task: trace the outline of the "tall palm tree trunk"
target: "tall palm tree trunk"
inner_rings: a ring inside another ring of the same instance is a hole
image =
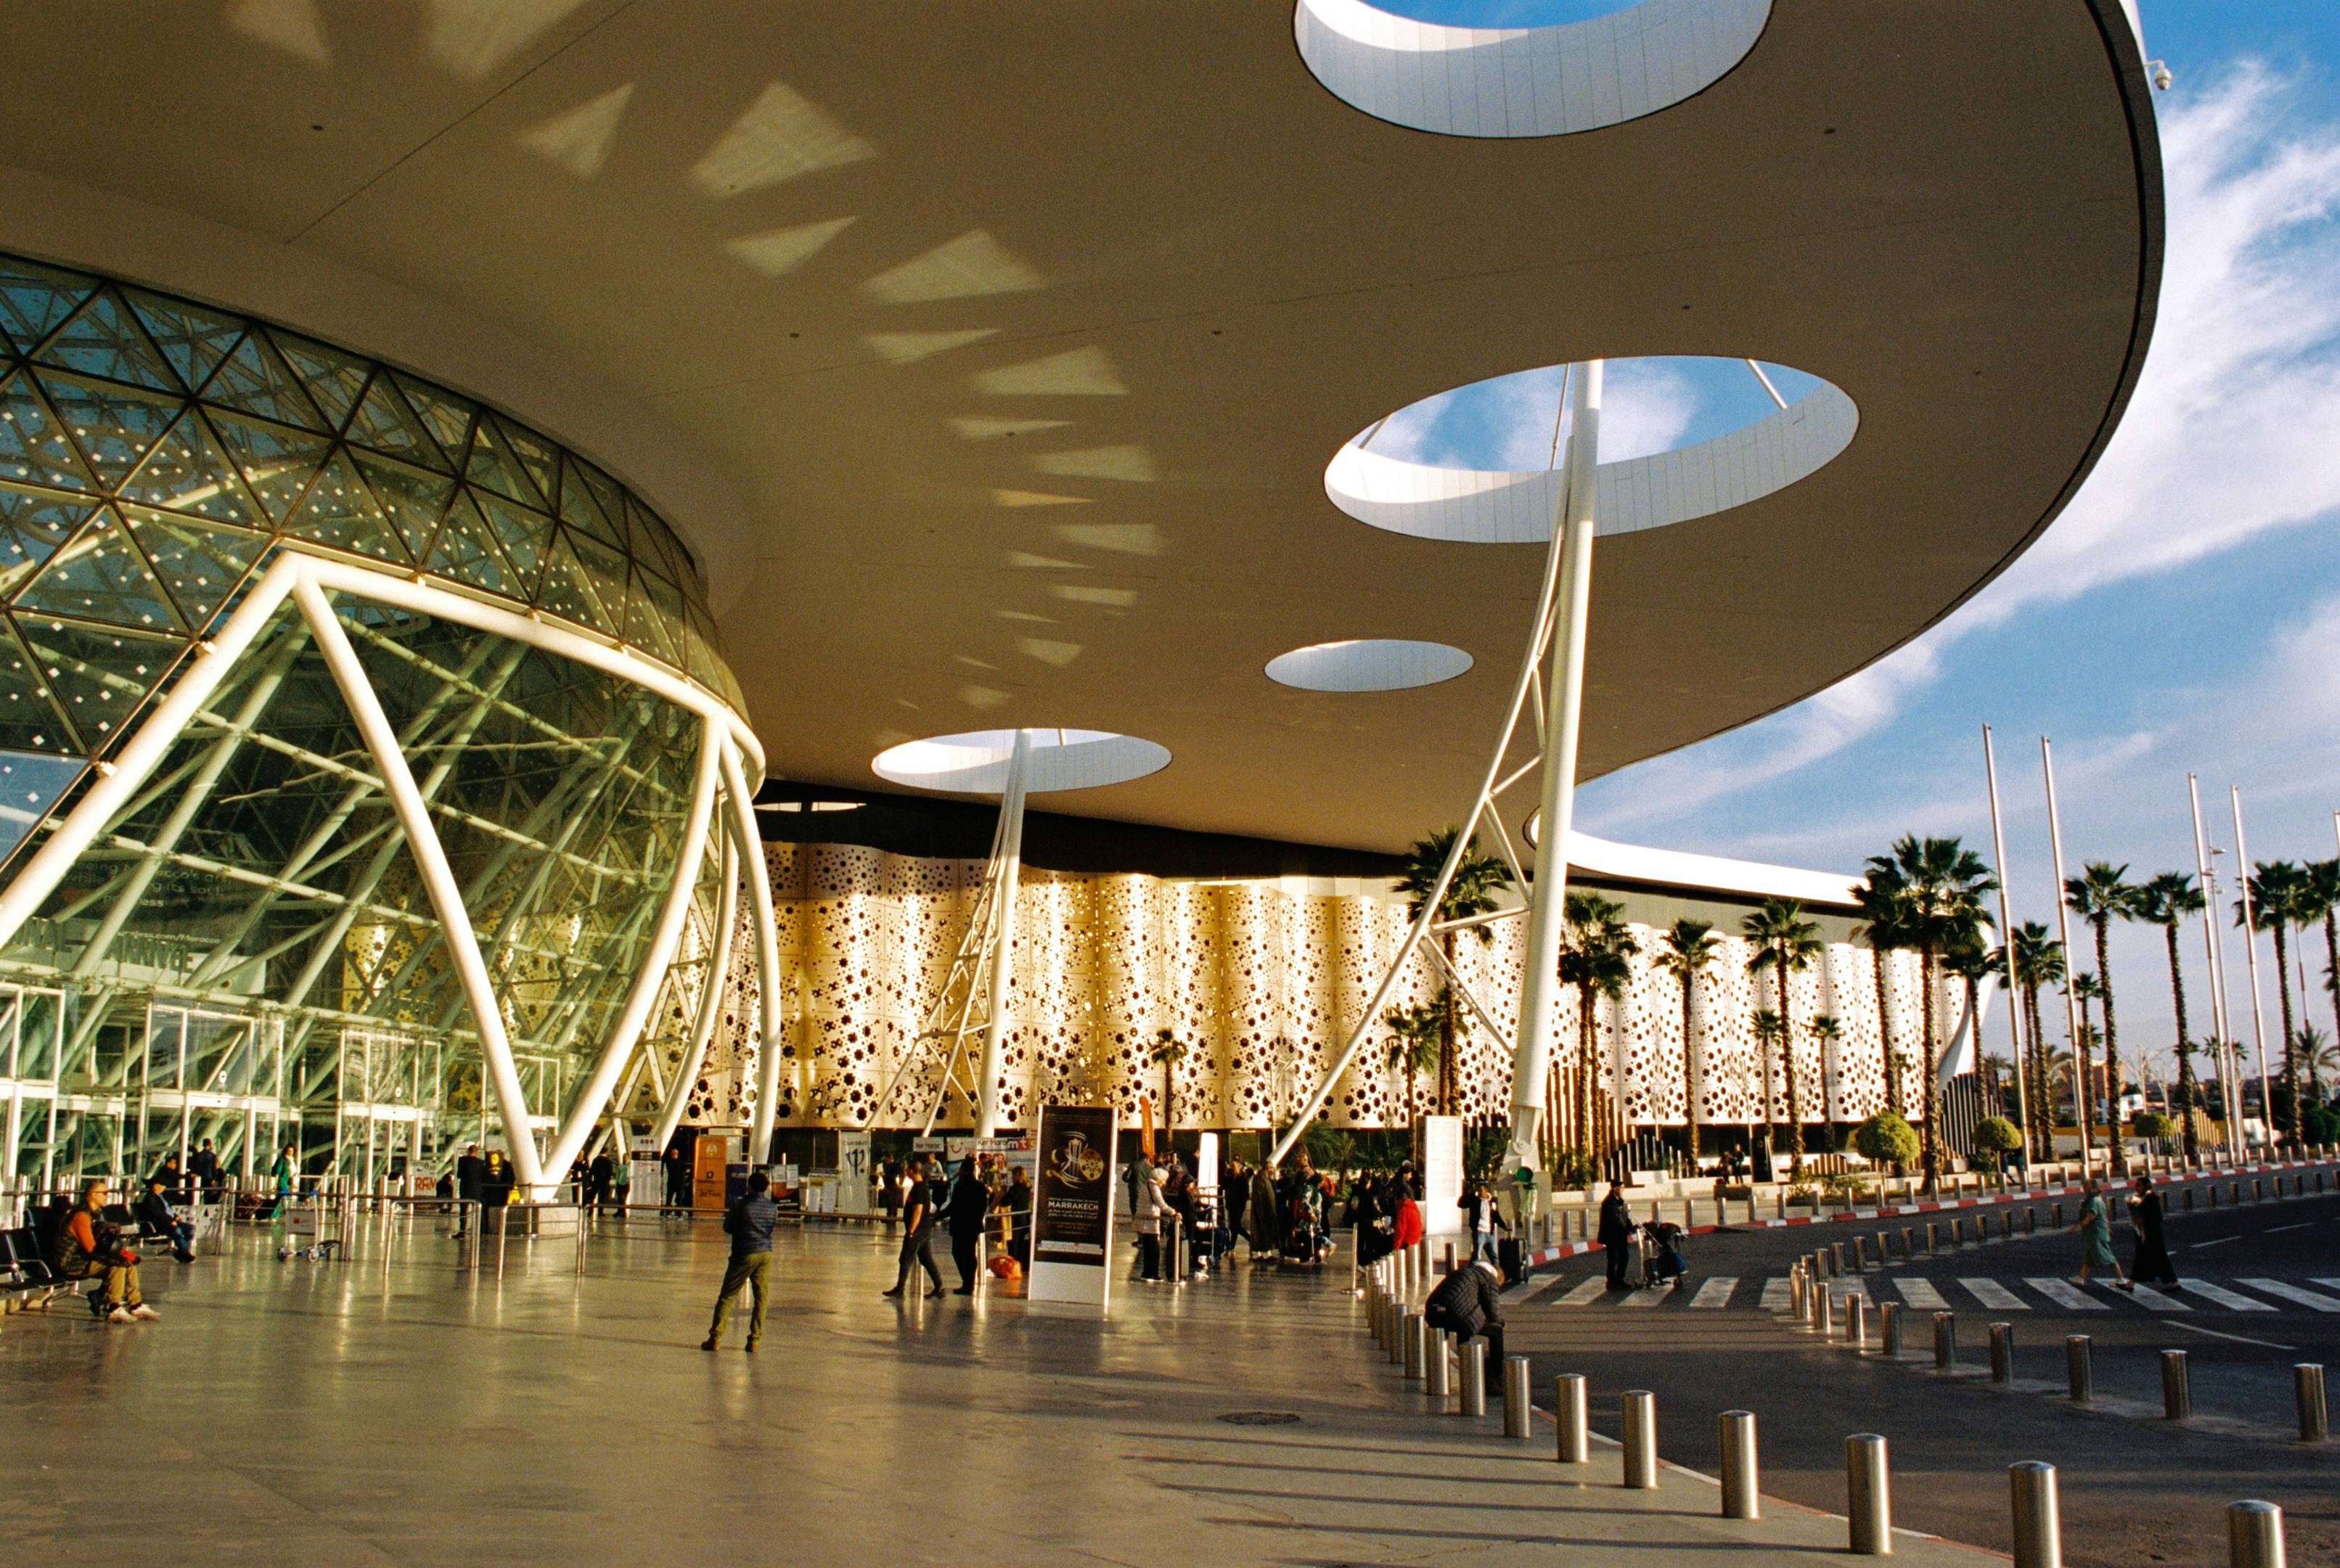
[[[1887,966],[1887,950],[1872,946],[1872,971],[1888,1105],[1898,1115],[1905,1114],[1899,1075],[1895,1056],[1889,1014],[1889,993]]]
[[[2340,1040],[2340,904],[2325,909],[2322,920],[2327,952],[2327,972],[2325,983],[2334,1010],[2335,1027],[2335,1040]]]
[[[1440,1039],[1441,1050],[1438,1071],[1438,1102],[1442,1115],[1457,1114],[1459,1100],[1459,1065],[1457,1061],[1459,1019],[1453,983],[1441,986]],[[1441,950],[1445,962],[1445,972],[1449,977],[1455,975],[1455,932],[1449,931],[1440,934]]]
[[[1792,1177],[1800,1177],[1805,1149],[1795,1058],[1795,1032],[1789,1003],[1789,971],[1784,961],[1776,966],[1781,1030],[1781,1048]]]
[[[1687,1137],[1690,1154],[1694,1166],[1699,1153],[1700,1131],[1697,1085],[1694,1076],[1694,1042],[1692,1019],[1695,973],[1685,973],[1682,978],[1683,1078]]]
[[[1942,1168],[1938,1074],[1938,1026],[1936,1002],[1935,952],[1929,943],[1919,948],[1921,970],[1922,1052],[1924,1124],[1922,1155],[1924,1174],[1929,1189],[1938,1188]]]
[[[2107,1105],[2107,1137],[2109,1169],[2114,1175],[2126,1174],[2125,1145],[2119,1120],[2120,1076],[2117,1055],[2114,992],[2109,972],[2108,934],[2109,918],[2099,916],[2093,921],[2101,1011],[2103,1016]]]
[[[2197,1139],[2194,1121],[2195,1083],[2191,1061],[2191,1043],[2180,958],[2178,925],[2174,922],[2165,926],[2176,1033],[2178,1119],[2184,1155],[2190,1161],[2197,1155]]]
[[[2295,1137],[2301,1124],[2297,1048],[2291,996],[2286,921],[2279,914],[2272,925],[2274,939],[2283,1032],[2283,1072],[2288,1105],[2286,1115],[2280,1126],[2282,1130]]]
[[[2026,1068],[2028,1077],[2035,1147],[2040,1159],[2053,1159],[2055,1119],[2052,1084],[2048,1062],[2037,982],[2026,982],[2022,988],[2028,1038]]]

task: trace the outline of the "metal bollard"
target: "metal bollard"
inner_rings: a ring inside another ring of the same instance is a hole
[[[2205,1183],[2204,1190],[2206,1199],[2206,1207],[2214,1211],[2219,1207],[2218,1188],[2215,1182]]]
[[[2070,1335],[2066,1337],[2068,1397],[2072,1403],[2086,1404],[2092,1402],[2093,1388],[2092,1371],[2092,1341],[2088,1335]]]
[[[2319,1443],[2326,1440],[2329,1435],[2325,1369],[2321,1364],[2295,1364],[2295,1385],[2300,1439],[2304,1442]]]
[[[1402,1366],[1404,1359],[1404,1322],[1407,1313],[1406,1302],[1395,1296],[1385,1297],[1384,1327],[1387,1336],[1386,1350],[1389,1363]]]
[[[1884,1555],[1892,1553],[1887,1439],[1880,1435],[1862,1434],[1847,1437],[1845,1447],[1848,1489],[1848,1552],[1859,1555]]]
[[[2013,1554],[2015,1568],[2062,1568],[2060,1522],[2056,1468],[2051,1464],[2031,1460],[2010,1465],[2008,1473],[2013,1528]]]
[[[1460,1415],[1469,1418],[1483,1418],[1485,1408],[1486,1343],[1482,1339],[1474,1336],[1463,1345],[1460,1372],[1462,1380]]]
[[[1448,1332],[1443,1328],[1430,1327],[1425,1347],[1428,1357],[1426,1367],[1426,1393],[1431,1398],[1443,1402],[1452,1395],[1452,1367]]]
[[[1867,1297],[1858,1293],[1846,1293],[1847,1320],[1846,1339],[1858,1354],[1866,1354],[1868,1336],[1867,1322]]]
[[[1658,1486],[1655,1395],[1651,1390],[1628,1390],[1622,1394],[1622,1486],[1626,1489],[1654,1489]]]
[[[1555,1381],[1555,1409],[1558,1431],[1556,1462],[1566,1464],[1581,1464],[1589,1462],[1589,1386],[1582,1374],[1560,1374]]]
[[[1447,1275],[1452,1275],[1456,1266],[1455,1244],[1451,1241],[1443,1243],[1443,1272]]]
[[[2037,1233],[2037,1208],[2028,1205],[2024,1210],[2024,1221],[2025,1232],[2028,1237]]]
[[[1752,1411],[1734,1410],[1721,1413],[1719,1418],[1720,1445],[1721,1459],[1721,1517],[1750,1521],[1760,1517],[1759,1465],[1756,1415]]]
[[[1810,1285],[1806,1277],[1805,1265],[1800,1260],[1790,1267],[1790,1304],[1792,1316],[1799,1324],[1808,1322],[1810,1316]]]
[[[2241,1183],[2237,1180],[2229,1183],[2228,1199],[2230,1207],[2238,1207],[2242,1202]]]
[[[2187,1187],[2182,1189],[2181,1198],[2181,1207],[2184,1211],[2191,1212],[2196,1208],[2196,1192],[2193,1188]]]
[[[2063,1205],[2060,1200],[2050,1204],[2050,1228],[2058,1230],[2063,1229]]]
[[[1929,1221],[1925,1224],[1926,1254],[1929,1258],[1937,1255],[1939,1237],[1938,1222]]]
[[[2285,1568],[2285,1551],[2281,1508],[2273,1504],[2254,1499],[2229,1504],[2227,1511],[2229,1568]]]
[[[1955,1218],[1950,1220],[1950,1236],[1952,1250],[1963,1249],[1966,1245],[1965,1224],[1963,1218]]]
[[[1505,1358],[1503,1369],[1504,1433],[1507,1439],[1525,1441],[1532,1435],[1532,1415],[1530,1386],[1531,1369],[1529,1359],[1524,1356],[1510,1356]]]
[[[1992,1382],[2002,1385],[2010,1384],[2013,1380],[2014,1342],[2012,1324],[2002,1321],[1989,1324],[1990,1374]]]
[[[1954,1369],[1956,1362],[1956,1348],[1955,1313],[1937,1312],[1933,1316],[1935,1366],[1938,1372],[1948,1373]]]
[[[1823,1339],[1832,1340],[1838,1336],[1834,1307],[1837,1294],[1823,1286],[1819,1292],[1819,1317],[1817,1331]]]
[[[2186,1351],[2171,1349],[2161,1352],[2161,1369],[2166,1418],[2173,1421],[2187,1419],[2191,1414],[2190,1389]]]
[[[1903,1349],[1903,1326],[1902,1322],[1903,1304],[1897,1302],[1880,1303],[1882,1354],[1889,1358],[1899,1358]]]
[[[1405,1317],[1404,1340],[1405,1344],[1404,1376],[1409,1382],[1420,1383],[1426,1377],[1428,1325],[1424,1314],[1409,1310]]]
[[[580,1277],[585,1274],[590,1229],[589,1215],[581,1208],[579,1213],[574,1254],[574,1274]]]
[[[2265,1184],[2261,1178],[2254,1178],[2251,1184],[2252,1191],[2252,1202],[2256,1203],[2264,1202],[2266,1198]]]
[[[509,1224],[510,1207],[501,1205],[497,1210],[499,1217],[495,1261],[495,1276],[500,1281],[502,1277]]]
[[[1867,1254],[1868,1247],[1867,1238],[1858,1237],[1854,1238],[1854,1261],[1856,1268],[1865,1273],[1869,1267]],[[1884,1231],[1878,1231],[1875,1238],[1879,1264],[1884,1261],[1886,1251],[1886,1238]]]
[[[1832,1277],[1839,1277],[1846,1273],[1846,1257],[1844,1246],[1841,1242],[1830,1243],[1829,1252],[1830,1257],[1830,1273]]]

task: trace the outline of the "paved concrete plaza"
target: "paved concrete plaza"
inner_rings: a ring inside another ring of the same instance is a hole
[[[1184,1288],[1127,1287],[1106,1322],[998,1295],[897,1304],[877,1294],[892,1278],[891,1247],[867,1231],[787,1231],[773,1318],[759,1355],[698,1350],[723,1251],[714,1227],[638,1222],[597,1240],[580,1279],[566,1239],[513,1250],[502,1282],[454,1270],[451,1245],[421,1220],[390,1259],[279,1263],[258,1234],[239,1235],[230,1256],[145,1268],[161,1323],[103,1329],[75,1307],[10,1317],[0,1332],[7,1486],[0,1523],[19,1551],[45,1563],[346,1561],[350,1563],[1209,1563],[1551,1562],[1556,1545],[1650,1564],[1785,1563],[1842,1551],[1843,1522],[1782,1503],[1752,1525],[1718,1520],[1711,1484],[1671,1470],[1657,1492],[1621,1491],[1615,1449],[1601,1445],[1581,1479],[1562,1475],[1542,1415],[1532,1444],[1506,1444],[1499,1424],[1427,1415],[1363,1336],[1344,1268],[1320,1278],[1246,1271]],[[1985,1553],[1905,1536],[1896,1551],[1919,1564],[1980,1564]]]

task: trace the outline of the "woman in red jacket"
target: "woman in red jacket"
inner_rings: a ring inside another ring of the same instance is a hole
[[[103,1295],[92,1300],[93,1310],[110,1322],[126,1323],[138,1319],[154,1319],[160,1316],[144,1303],[138,1279],[136,1255],[123,1247],[119,1228],[104,1216],[108,1189],[103,1180],[91,1180],[85,1185],[81,1203],[73,1209],[59,1231],[53,1262],[59,1274],[68,1278],[104,1277]]]
[[[1419,1243],[1423,1239],[1424,1229],[1420,1208],[1409,1188],[1400,1183],[1393,1230],[1393,1246],[1401,1250]]]

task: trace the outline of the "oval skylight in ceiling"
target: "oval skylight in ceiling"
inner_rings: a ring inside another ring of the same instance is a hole
[[[1075,790],[1124,783],[1155,773],[1172,761],[1168,749],[1141,738],[1109,732],[1051,727],[1028,730],[1031,740],[1026,788],[1032,793]],[[881,753],[871,764],[877,774],[897,784],[931,790],[995,795],[1004,793],[1016,731],[1001,729],[944,735],[904,743]]]
[[[1324,643],[1294,649],[1269,661],[1264,669],[1270,678],[1285,685],[1315,692],[1354,693],[1395,691],[1433,685],[1460,676],[1472,667],[1473,656],[1461,649],[1435,642],[1397,639],[1363,639]]]
[[[1824,467],[1851,443],[1859,419],[1853,401],[1833,384],[1785,366],[1705,357],[1653,357],[1605,362],[1595,514],[1601,537],[1640,531],[1713,515],[1783,489]],[[1501,376],[1422,399],[1374,424],[1337,452],[1324,473],[1327,497],[1348,516],[1372,526],[1420,537],[1467,543],[1548,543],[1559,498],[1562,366]]]
[[[1598,129],[1653,113],[1695,95],[1729,74],[1753,49],[1769,18],[1771,0],[1649,0],[1611,10],[1578,0],[1550,6],[1549,15],[1583,18],[1535,26],[1471,27],[1413,20],[1353,0],[1297,0],[1293,28],[1303,62],[1329,92],[1368,115],[1415,130],[1466,137],[1540,137]]]

